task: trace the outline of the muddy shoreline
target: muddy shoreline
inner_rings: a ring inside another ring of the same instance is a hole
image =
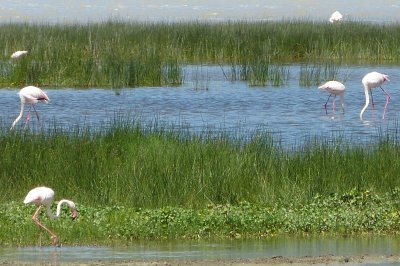
[[[236,266],[243,265],[247,266],[264,265],[349,265],[347,266],[356,265],[374,264],[379,265],[393,265],[400,262],[400,255],[378,256],[331,256],[324,256],[288,257],[279,256],[267,258],[243,259],[218,259],[204,260],[200,259],[192,260],[121,260],[104,260],[82,261],[71,261],[67,262],[57,261],[44,261],[30,262],[14,260],[0,260],[0,265],[18,265],[23,266],[52,265],[70,266],[74,265],[85,266],[92,266],[96,265],[105,266],[112,266],[116,265],[129,266],[155,266],[159,265],[168,266],[177,265],[188,266],[225,265]]]

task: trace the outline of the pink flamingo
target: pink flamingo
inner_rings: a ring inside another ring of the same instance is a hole
[[[29,114],[28,114],[24,128],[26,127],[30,120],[30,114],[32,106],[35,112],[38,121],[40,124],[39,117],[34,105],[40,101],[46,103],[50,100],[49,99],[45,92],[43,92],[40,88],[33,86],[28,86],[23,88],[18,92],[21,102],[21,110],[19,115],[14,121],[11,126],[10,130],[14,129],[14,128],[17,123],[22,117],[24,113],[25,105],[26,104],[30,104],[31,106],[29,110]]]
[[[390,96],[381,86],[385,81],[389,81],[389,79],[388,75],[383,74],[376,72],[370,72],[363,77],[362,82],[364,87],[365,97],[365,104],[360,113],[360,117],[361,121],[363,118],[363,114],[368,106],[369,104],[369,100],[370,96],[368,95],[371,95],[372,106],[372,110],[374,110],[374,104],[372,94],[372,89],[377,87],[381,88],[381,89],[386,96],[387,97],[382,118],[383,120],[385,116],[386,109],[390,100]]]
[[[340,95],[341,108],[343,112],[344,110],[344,97],[345,87],[341,82],[335,81],[329,81],[324,84],[320,86],[319,85],[319,89],[323,89],[330,93],[328,98],[325,104],[325,109],[327,113],[327,104],[331,96],[334,95],[334,98],[332,102],[332,107],[335,112],[335,103],[337,94],[339,97]]]
[[[40,223],[37,217],[40,212],[40,210],[43,206],[46,206],[47,214],[50,218],[54,219],[58,219],[60,217],[61,207],[64,203],[68,205],[71,211],[71,215],[73,219],[76,219],[78,214],[75,203],[69,200],[63,199],[58,202],[56,213],[55,216],[50,209],[54,199],[54,192],[51,188],[45,187],[37,187],[29,191],[24,200],[24,204],[36,204],[38,207],[33,216],[32,215],[32,219],[39,227],[45,229],[50,235],[54,246],[58,243],[58,239],[57,235],[47,228]],[[40,245],[41,243],[41,234],[40,236]]]

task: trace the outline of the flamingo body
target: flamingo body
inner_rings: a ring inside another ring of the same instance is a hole
[[[362,78],[362,83],[364,87],[365,99],[365,104],[360,113],[360,119],[363,119],[363,114],[367,108],[369,104],[370,98],[370,94],[371,96],[372,102],[372,106],[374,109],[374,106],[371,89],[379,87],[387,97],[382,119],[383,118],[384,119],[385,114],[388,103],[390,99],[390,95],[380,86],[386,81],[389,81],[389,76],[378,72],[373,72],[368,73]]]
[[[332,14],[329,20],[331,24],[332,23],[337,23],[342,21],[343,17],[341,13],[337,11],[336,11],[333,13]]]
[[[14,52],[11,56],[11,58],[16,59],[14,58],[18,58],[28,53],[28,51],[18,51]]]
[[[29,86],[22,88],[18,93],[18,94],[22,102],[30,104],[35,104],[39,102],[40,101],[42,101],[46,103],[50,100],[49,99],[45,92],[43,92],[40,88],[33,86]]]
[[[37,187],[29,191],[24,200],[24,204],[34,204],[38,206],[41,205],[51,205],[53,202],[55,193],[54,192],[51,188],[45,187]]]
[[[24,113],[25,105],[26,104],[30,104],[33,109],[34,109],[39,123],[40,123],[39,118],[39,116],[34,106],[34,105],[40,101],[46,103],[50,100],[49,99],[45,92],[43,92],[40,88],[33,86],[29,86],[22,88],[18,93],[21,103],[21,110],[19,115],[14,121],[12,124],[11,129],[12,130],[20,119],[21,119]],[[29,112],[25,126],[29,123],[30,119],[30,109]]]
[[[327,104],[331,96],[334,95],[334,99],[332,103],[333,110],[335,110],[335,104],[336,96],[338,96],[340,97],[341,105],[341,109],[344,110],[344,99],[345,87],[341,82],[335,81],[329,81],[324,84],[320,86],[319,85],[319,89],[322,89],[330,93],[328,99],[325,104],[325,110],[327,106]]]
[[[58,241],[58,238],[55,233],[54,233],[40,223],[37,217],[40,212],[40,210],[44,205],[46,208],[47,214],[50,218],[55,219],[60,218],[61,208],[62,204],[67,204],[71,211],[71,215],[72,219],[76,219],[78,214],[75,203],[69,200],[65,199],[60,200],[57,206],[56,214],[55,215],[52,213],[51,206],[53,202],[54,198],[54,192],[51,188],[45,187],[36,187],[28,192],[24,200],[24,204],[34,204],[38,206],[37,210],[32,217],[32,220],[41,228],[47,231],[50,235],[54,245],[56,245]]]

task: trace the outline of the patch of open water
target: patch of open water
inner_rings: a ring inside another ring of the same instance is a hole
[[[357,256],[364,255],[373,256],[386,256],[398,254],[400,246],[400,241],[399,237],[384,236],[374,237],[335,237],[331,238],[323,237],[276,237],[254,240],[229,240],[213,242],[199,241],[167,241],[163,242],[151,241],[134,243],[130,246],[124,247],[71,247],[67,246],[61,247],[29,247],[0,249],[0,261],[13,261],[43,263],[50,262],[54,263],[59,262],[89,261],[98,260],[162,260],[166,259],[177,260],[185,260],[246,259],[267,258],[279,256],[288,257],[323,256]],[[380,265],[390,265],[383,257]]]
[[[382,22],[398,22],[400,5],[397,0],[382,0],[378,2],[371,0],[367,0],[352,2],[345,0],[328,1],[306,0],[271,0],[267,1],[251,0],[220,0],[216,1],[200,0],[171,0],[167,1],[163,0],[142,1],[138,0],[121,0],[117,1],[99,0],[77,0],[61,1],[39,0],[22,1],[18,0],[2,1],[0,8],[0,23],[17,22],[31,22],[86,23],[90,21],[102,21],[112,18],[141,21],[177,21],[194,20],[221,21],[242,19],[247,20],[268,20],[299,19],[328,20],[332,12],[339,10],[344,16],[344,20],[352,20]]]
[[[345,112],[333,111],[329,103],[327,114],[323,106],[329,94],[315,87],[299,87],[299,66],[288,66],[290,76],[286,85],[276,87],[269,85],[262,87],[249,86],[247,82],[227,80],[219,66],[189,66],[184,69],[185,73],[185,83],[178,87],[152,87],[126,88],[118,90],[104,89],[45,89],[51,100],[48,105],[38,103],[37,108],[46,127],[57,125],[67,128],[83,127],[104,128],[116,117],[131,118],[149,124],[153,123],[172,125],[176,128],[183,127],[193,132],[208,130],[230,132],[234,134],[250,134],[260,128],[273,133],[283,143],[287,145],[301,144],[311,137],[322,136],[328,139],[337,136],[345,137],[355,143],[367,143],[385,134],[397,135],[400,106],[400,74],[398,66],[340,67],[339,77],[349,76],[345,83],[346,88],[345,99]],[[381,118],[386,99],[380,89],[374,89],[375,112],[372,113],[371,104],[364,115],[364,120],[360,120],[359,113],[365,102],[365,98],[361,80],[364,75],[372,70],[390,75],[390,81],[382,85],[391,95],[385,119]],[[0,100],[0,120],[7,131],[12,122],[19,113],[20,101],[16,90],[2,89]],[[32,128],[37,122],[34,115],[31,120]],[[22,128],[25,120],[21,119],[17,127]],[[225,75],[230,69],[225,69]]]

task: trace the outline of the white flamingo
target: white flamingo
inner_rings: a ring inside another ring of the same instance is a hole
[[[344,99],[345,87],[341,82],[335,81],[329,81],[324,84],[318,87],[321,89],[325,90],[330,93],[328,98],[325,104],[325,109],[327,113],[327,104],[331,96],[334,95],[334,98],[332,102],[332,108],[335,112],[335,106],[336,96],[340,96],[341,108],[342,111],[344,111]]]
[[[31,108],[33,108],[36,114],[39,123],[40,123],[39,119],[39,115],[37,111],[36,110],[34,105],[40,101],[46,103],[50,100],[49,99],[45,92],[43,92],[40,88],[33,86],[28,86],[23,88],[18,92],[21,102],[21,109],[20,113],[17,118],[13,122],[11,127],[10,130],[14,129],[14,128],[17,123],[22,117],[24,113],[25,108],[25,104],[30,104],[31,106],[26,120],[25,127],[29,123],[30,119],[30,116]]]
[[[335,11],[334,14],[333,12],[329,20],[331,24],[332,23],[337,23],[342,21],[343,17],[343,16],[339,11]]]
[[[56,213],[55,216],[50,209],[54,199],[54,192],[51,188],[45,187],[37,187],[29,191],[24,200],[24,204],[34,204],[38,206],[38,207],[33,216],[32,215],[32,220],[41,228],[45,229],[50,235],[54,246],[58,243],[58,236],[46,227],[42,225],[37,217],[40,212],[40,210],[44,205],[46,208],[48,216],[53,219],[57,219],[60,217],[61,207],[62,204],[67,204],[71,211],[71,215],[73,219],[76,219],[78,214],[75,203],[69,200],[63,199],[58,202]],[[40,243],[41,245],[41,238]]]
[[[372,110],[374,110],[374,104],[372,94],[372,89],[375,88],[379,87],[387,97],[386,102],[383,113],[382,119],[384,119],[386,110],[389,102],[390,100],[390,96],[381,86],[385,81],[389,81],[389,79],[388,75],[376,72],[370,72],[363,77],[362,82],[364,87],[365,97],[365,104],[360,113],[360,117],[361,121],[363,119],[363,115],[369,104],[370,96],[371,95],[372,106]]]
[[[18,51],[14,52],[11,56],[11,58],[15,59],[20,57],[28,53],[28,51]]]

